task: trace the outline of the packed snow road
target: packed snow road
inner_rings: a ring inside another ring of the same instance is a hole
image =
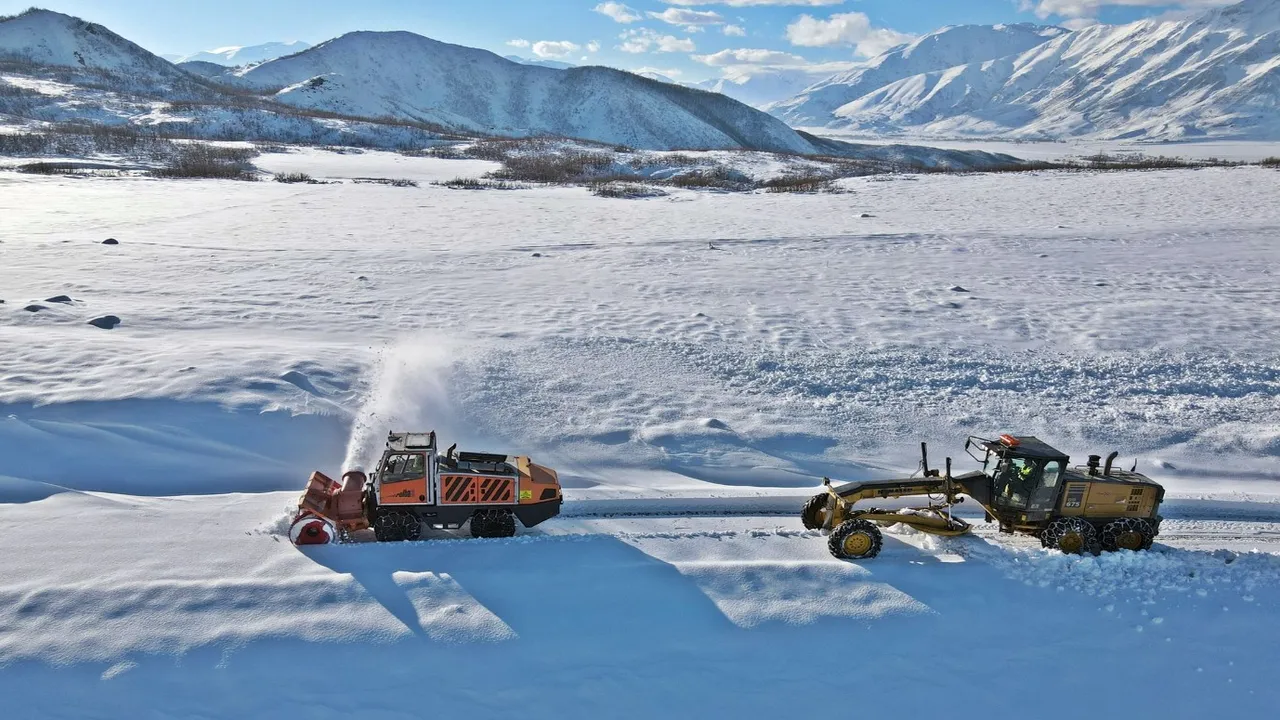
[[[448,532],[421,543],[294,548],[282,535],[286,493],[162,498],[63,493],[34,503],[0,506],[0,668],[0,689],[22,718],[251,716],[268,703],[308,717],[417,717],[422,705],[480,716],[781,717],[818,687],[890,713],[906,698],[933,691],[960,717],[1021,717],[1020,704],[1048,696],[1063,683],[1090,686],[1090,703],[1111,715],[1141,711],[1157,688],[1172,717],[1193,717],[1224,705],[1264,716],[1279,698],[1271,677],[1280,649],[1257,638],[1280,603],[1280,526],[1269,523],[1170,521],[1155,551],[1080,558],[1049,553],[1024,540],[995,537],[985,527],[979,536],[950,540],[890,531],[881,557],[860,564],[837,561],[827,553],[823,536],[783,517],[561,518],[510,540],[460,540]],[[1035,709],[1039,718],[1077,717],[1079,708],[1054,702]]]

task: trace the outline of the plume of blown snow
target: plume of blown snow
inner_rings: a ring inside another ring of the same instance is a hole
[[[444,437],[451,437],[459,429],[456,422],[457,414],[449,399],[447,383],[457,350],[451,343],[439,337],[419,337],[396,344],[382,353],[374,382],[354,421],[344,464],[344,468],[367,468],[375,465],[389,431],[426,431],[434,429]]]

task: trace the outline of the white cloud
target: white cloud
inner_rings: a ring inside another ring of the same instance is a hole
[[[712,5],[724,5],[736,7],[761,6],[807,6],[811,7],[837,5],[842,4],[845,0],[662,0],[665,4],[685,6]]]
[[[1240,0],[1020,0],[1020,10],[1025,11],[1034,10],[1037,16],[1043,19],[1053,14],[1069,18],[1084,18],[1095,17],[1101,8],[1107,6],[1152,7],[1178,6],[1184,10],[1220,7],[1235,4]]]
[[[522,39],[515,39],[505,42],[509,46],[520,48],[527,48],[531,45],[530,41]]]
[[[639,21],[643,19],[636,11],[624,4],[616,2],[605,2],[594,6],[593,11],[607,16],[619,23],[627,24]]]
[[[767,49],[744,49],[728,49],[706,55],[694,55],[693,60],[707,65],[720,67],[738,65],[771,66],[801,66],[809,64],[808,60],[798,55]]]
[[[653,12],[646,13],[649,17],[660,20],[668,24],[683,26],[714,25],[723,24],[724,18],[718,13],[711,11],[699,11],[673,8],[669,8],[661,13]]]
[[[587,52],[592,53],[596,53],[601,49],[601,45],[598,41],[592,40],[585,45]]]
[[[886,28],[873,28],[869,16],[859,12],[833,14],[828,20],[821,20],[808,15],[802,15],[786,27],[786,36],[793,45],[811,47],[848,46],[854,47],[857,54],[867,57],[873,57],[895,46],[914,40],[915,36]]]
[[[532,51],[537,57],[545,59],[557,59],[564,58],[576,52],[582,48],[578,45],[569,41],[540,41],[532,44]]]
[[[662,52],[693,52],[696,48],[694,42],[690,39],[661,34],[646,28],[625,31],[619,36],[624,42],[617,48],[627,53]]]
[[[722,31],[724,35],[729,36],[742,37],[746,35],[746,31],[743,27],[736,25],[730,25],[722,26]]]

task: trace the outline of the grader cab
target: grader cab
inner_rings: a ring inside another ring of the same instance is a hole
[[[967,534],[971,524],[953,515],[952,509],[969,497],[984,509],[987,522],[997,522],[1001,532],[1030,534],[1039,538],[1044,546],[1070,554],[1149,549],[1159,530],[1163,488],[1143,474],[1112,468],[1117,454],[1113,452],[1102,466],[1101,456],[1091,455],[1086,466],[1070,466],[1068,456],[1035,437],[1002,435],[995,441],[970,436],[964,449],[983,466],[981,470],[953,476],[950,457],[946,459],[945,474],[929,468],[927,448],[922,442],[922,477],[850,483],[836,487],[824,477],[825,492],[810,499],[802,510],[802,521],[807,528],[828,530],[828,548],[839,558],[868,559],[879,553],[883,540],[880,528],[900,523],[928,533],[950,536]],[[897,511],[853,508],[858,501],[910,496],[938,498],[926,506]]]

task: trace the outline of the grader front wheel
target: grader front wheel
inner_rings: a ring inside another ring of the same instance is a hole
[[[811,530],[818,530],[825,526],[828,511],[827,506],[830,500],[830,495],[823,493],[812,497],[803,506],[801,514],[802,523],[805,528]]]
[[[872,522],[855,518],[844,522],[833,531],[828,538],[828,547],[833,556],[842,559],[869,559],[874,557],[882,550],[883,538],[880,529]]]

